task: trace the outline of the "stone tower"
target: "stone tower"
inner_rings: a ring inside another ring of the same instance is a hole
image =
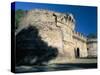
[[[58,57],[55,62],[57,61],[61,61],[61,59],[65,61],[68,59],[72,59],[75,58],[74,49],[73,34],[75,26],[75,20],[72,14],[66,13],[67,14],[61,13],[60,13],[52,11],[45,10],[39,9],[36,9],[29,11],[26,15],[21,21],[18,29],[16,32],[16,34],[20,32],[23,28],[26,28],[31,25],[36,27],[39,31],[39,35],[41,36],[42,40],[48,43],[48,46],[56,47],[58,49],[59,53]]]

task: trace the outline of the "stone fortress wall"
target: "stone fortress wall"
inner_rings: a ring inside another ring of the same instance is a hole
[[[92,57],[97,57],[97,39],[87,39],[87,47],[88,55],[89,57],[94,56]]]
[[[58,49],[59,53],[58,58],[56,59],[57,61],[63,59],[61,60],[65,59],[63,60],[70,59],[74,59],[78,57],[87,57],[89,53],[91,56],[91,52],[92,54],[93,56],[94,52],[92,52],[89,50],[87,50],[87,48],[90,49],[90,45],[92,44],[87,44],[87,38],[83,36],[83,35],[78,32],[75,31],[75,20],[73,15],[69,13],[63,14],[65,13],[60,13],[52,11],[45,10],[39,9],[35,9],[30,11],[26,14],[26,16],[21,20],[18,30],[16,31],[16,35],[24,28],[26,28],[31,25],[35,26],[39,31],[39,35],[40,35],[43,41],[47,42],[49,46],[56,47]],[[94,51],[96,47],[96,43],[94,49]],[[96,56],[96,52],[95,50],[95,54]],[[91,45],[94,46],[94,44]]]

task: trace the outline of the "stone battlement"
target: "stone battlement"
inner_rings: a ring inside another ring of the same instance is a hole
[[[81,40],[86,42],[87,41],[87,37],[86,37],[80,33],[79,32],[75,32],[74,31],[73,36],[80,39]]]
[[[93,42],[97,42],[97,38],[90,38],[92,39],[87,39],[87,43]]]
[[[34,13],[37,14],[42,14],[40,15],[44,14],[48,17],[55,17],[56,21],[62,23],[66,25],[67,24],[69,23],[67,22],[75,23],[75,21],[74,16],[70,13],[61,13],[53,11],[48,10],[50,11],[42,9],[33,9],[35,10],[31,10],[27,13],[30,14]]]

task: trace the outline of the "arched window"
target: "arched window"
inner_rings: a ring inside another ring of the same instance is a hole
[[[71,16],[69,16],[69,21],[71,21]]]

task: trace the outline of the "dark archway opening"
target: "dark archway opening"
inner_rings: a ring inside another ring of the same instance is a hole
[[[75,57],[78,58],[80,57],[80,49],[78,47],[75,51]]]
[[[81,57],[80,56],[80,50],[81,49],[77,48],[77,58]]]

